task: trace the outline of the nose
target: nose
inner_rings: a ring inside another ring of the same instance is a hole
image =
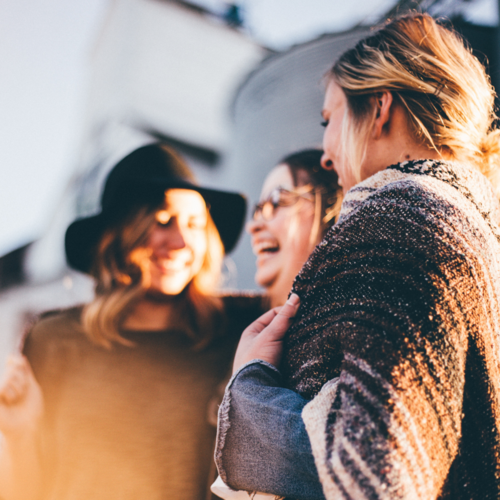
[[[179,250],[187,247],[186,240],[181,227],[176,217],[172,218],[168,227],[163,228],[162,233],[161,243],[163,248],[169,250]]]
[[[321,161],[321,165],[323,169],[328,170],[333,170],[333,163],[331,159],[330,160],[325,152],[322,156]]]
[[[262,216],[262,215],[256,219],[252,219],[248,222],[247,223],[245,228],[247,232],[251,235],[255,234],[256,233],[262,229],[263,225],[265,222]]]

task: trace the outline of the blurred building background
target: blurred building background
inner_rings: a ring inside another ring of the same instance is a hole
[[[33,241],[24,241],[0,257],[0,358],[13,348],[19,333],[32,316],[45,309],[63,307],[88,300],[92,295],[92,280],[66,267],[63,248],[64,230],[75,217],[96,213],[103,182],[111,166],[130,151],[145,143],[161,139],[177,148],[192,167],[202,184],[245,192],[251,205],[257,200],[262,182],[268,171],[283,156],[299,149],[321,145],[320,113],[323,95],[321,78],[339,55],[369,32],[371,25],[410,8],[424,9],[437,16],[446,16],[469,41],[481,59],[487,62],[494,83],[499,82],[497,11],[496,0],[474,0],[382,1],[373,3],[369,9],[352,4],[349,8],[337,0],[329,2],[329,17],[306,32],[297,28],[295,36],[279,38],[279,30],[259,31],[268,19],[245,21],[252,1],[230,5],[222,1],[139,0],[111,0],[106,2],[90,55],[84,111],[79,118],[78,135],[65,161],[64,178],[66,185],[53,204],[53,215]],[[252,289],[255,269],[249,239],[246,235],[226,263],[226,288]],[[314,8],[314,2],[266,0],[284,9],[275,17],[287,26],[287,6],[301,2],[303,8]],[[21,144],[30,149],[30,137],[24,137]],[[0,168],[17,168],[10,160]],[[343,23],[334,23],[343,16]]]

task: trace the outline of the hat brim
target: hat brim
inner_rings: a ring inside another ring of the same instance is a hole
[[[166,189],[188,189],[198,192],[204,199],[209,209],[211,216],[218,231],[226,254],[230,253],[236,246],[244,225],[247,204],[246,199],[242,194],[200,187],[182,179],[175,179],[150,178],[146,180],[142,179],[134,180],[135,189],[141,188],[151,193],[159,190],[163,193]],[[68,227],[65,237],[65,247],[67,262],[72,268],[86,273],[90,272],[97,246],[104,232],[110,226],[110,217],[104,211],[96,215],[76,220]]]

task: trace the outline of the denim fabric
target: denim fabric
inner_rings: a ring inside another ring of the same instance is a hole
[[[269,493],[298,500],[325,500],[315,465],[309,440],[301,414],[302,410],[308,401],[292,391],[281,387],[281,375],[275,367],[261,360],[254,360],[244,366],[233,376],[228,385],[219,412],[219,424],[215,457],[220,476],[225,483],[233,489]]]

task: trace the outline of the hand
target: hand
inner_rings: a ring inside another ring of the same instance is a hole
[[[282,341],[285,334],[291,324],[300,304],[300,299],[296,294],[292,294],[284,306],[272,309],[253,322],[243,333],[237,348],[233,365],[233,375],[241,366],[254,359],[260,359],[276,366],[279,364],[282,351]]]
[[[28,361],[24,356],[18,355],[9,356],[5,373],[3,379],[0,383],[0,431],[7,437],[22,437],[27,431],[31,431],[35,429],[43,413],[43,396],[39,385],[35,378]]]

